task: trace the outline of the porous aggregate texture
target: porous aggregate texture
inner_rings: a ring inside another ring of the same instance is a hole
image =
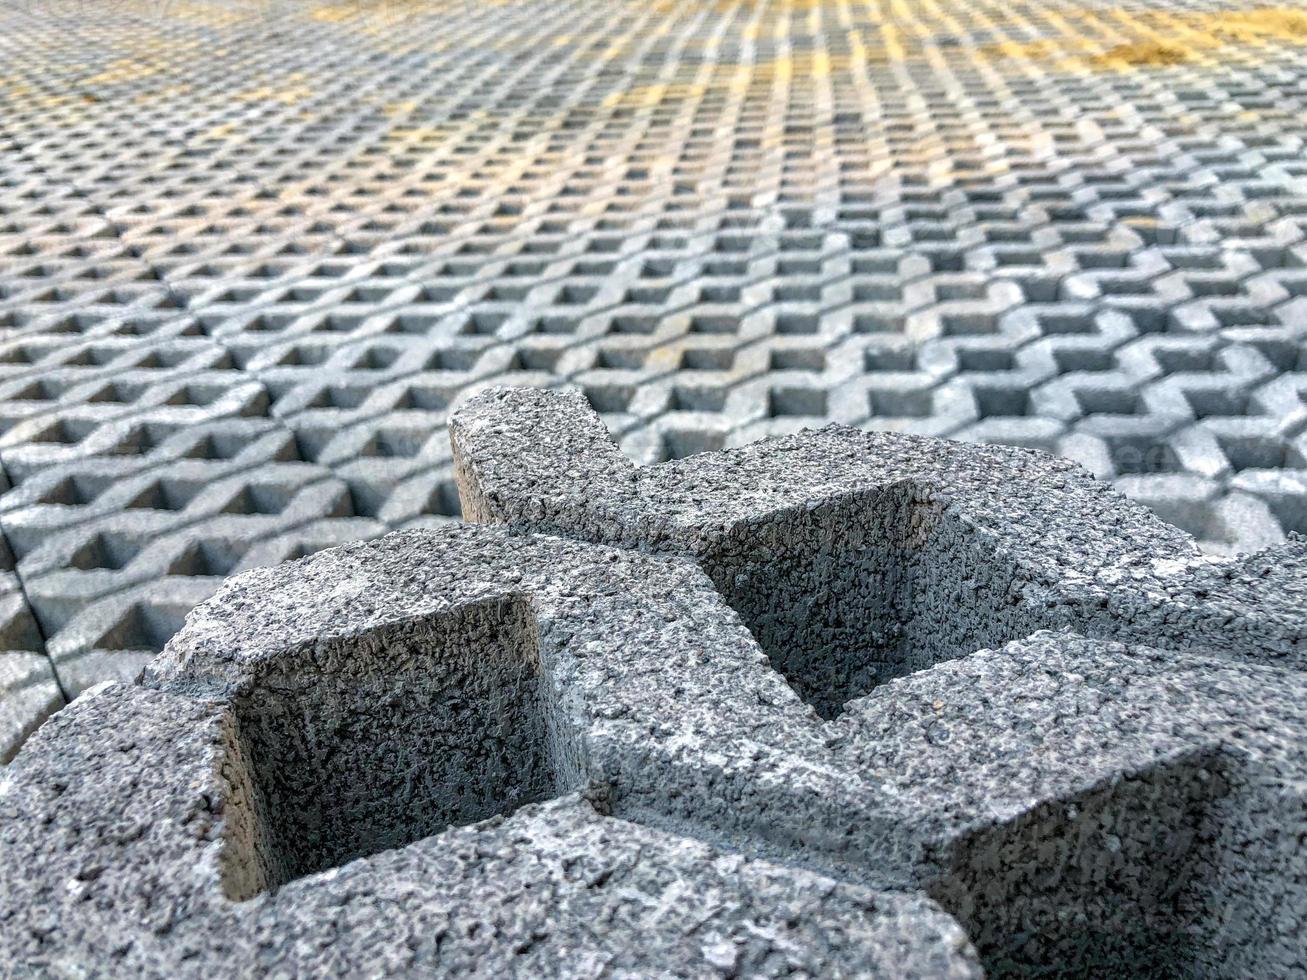
[[[149,975],[209,975],[217,962],[261,972],[523,975],[1280,977],[1307,974],[1301,935],[1307,912],[1307,671],[1307,547],[1294,543],[1231,559],[1201,555],[1193,539],[1069,462],[1040,452],[832,427],[647,467],[633,466],[580,392],[519,388],[484,391],[453,414],[450,435],[466,523],[397,533],[236,576],[200,605],[136,682],[98,685],[44,726],[0,778],[0,954],[38,975],[91,966]]]
[[[877,881],[912,882],[958,918],[995,975],[1268,976],[1307,971],[1301,939],[1307,865],[1296,840],[1307,810],[1291,775],[1302,765],[1293,705],[1307,654],[1307,548],[1301,541],[1234,558],[1203,556],[1190,536],[1093,478],[1075,463],[1026,449],[981,446],[835,427],[640,468],[619,451],[582,393],[521,388],[486,391],[464,405],[450,419],[456,474],[468,520],[686,557],[699,564],[820,727],[826,756],[813,757],[812,767],[849,774],[838,814],[818,794],[811,805],[776,807],[754,834],[867,869]]]
[[[1307,655],[1307,544],[1297,542],[1236,558],[1203,556],[1190,536],[1096,480],[1075,463],[1028,449],[967,444],[836,426],[647,467],[635,467],[610,440],[602,422],[580,393],[521,388],[482,392],[450,420],[457,478],[469,519],[628,547],[681,554],[698,561],[794,688],[825,718],[887,678],[1046,628],[1068,627],[1089,635],[1301,668]]]
[[[15,555],[11,606],[36,632],[0,661],[0,761],[52,708],[102,680],[130,681],[228,574],[460,515],[445,427],[449,409],[490,384],[580,388],[628,455],[645,465],[828,423],[1045,449],[1077,463],[1192,534],[1209,554],[1259,551],[1307,529],[1304,221],[1307,214],[1307,8],[1301,1],[1129,0],[1120,3],[885,0],[13,0],[0,13],[0,534]],[[907,636],[874,638],[887,658]]]
[[[467,527],[401,534],[238,577],[197,610],[139,686],[109,682],[90,691],[43,728],[0,779],[0,957],[35,976],[92,970],[161,977],[272,974],[498,976],[981,976],[976,956],[961,927],[922,894],[870,889],[756,858],[610,815],[618,798],[657,812],[680,780],[692,789],[705,751],[736,756],[751,737],[777,746],[813,744],[816,733],[784,728],[807,715],[694,566],[586,545]]]

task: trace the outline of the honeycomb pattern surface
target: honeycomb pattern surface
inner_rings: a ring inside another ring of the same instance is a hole
[[[652,463],[832,422],[1038,448],[1075,459],[1221,553],[1263,548],[1307,529],[1307,3],[1020,0],[536,0],[294,0],[25,0],[0,9],[0,524],[11,561],[12,657],[48,654],[38,713],[102,679],[133,676],[228,573],[397,529],[459,518],[445,424],[450,407],[492,384],[578,386],[637,463]]]

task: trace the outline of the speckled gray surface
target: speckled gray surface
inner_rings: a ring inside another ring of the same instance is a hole
[[[1307,910],[1307,870],[1299,842],[1307,825],[1305,684],[1300,673],[1043,632],[995,651],[984,651],[890,682],[856,703],[830,727],[829,738],[843,764],[860,773],[899,814],[898,839],[914,842],[918,882],[966,926],[992,973],[1019,974],[1266,977],[1303,975],[1307,965],[1301,938]]]
[[[1075,464],[1034,450],[970,444],[833,427],[647,467],[634,467],[608,439],[602,422],[578,393],[498,388],[472,400],[451,419],[456,471],[468,519],[694,557],[752,628],[776,665],[824,717],[888,677],[1045,628],[1071,626],[1090,635],[1300,666],[1307,651],[1307,543],[1292,542],[1258,556],[1218,559],[1201,555],[1191,537],[1092,477]]]
[[[48,723],[0,776],[0,870],[0,906],[0,957],[35,975],[236,973],[581,976],[1150,976],[1288,976],[1307,973],[1301,938],[1307,913],[1307,690],[1301,545],[1224,561],[1200,556],[1190,539],[1064,462],[1035,453],[830,429],[640,470],[609,444],[602,424],[576,396],[507,390],[481,396],[456,417],[452,433],[465,514],[484,523],[405,532],[237,576],[197,609],[138,683],[98,687]]]
[[[993,973],[1273,976],[1307,971],[1299,936],[1307,908],[1307,865],[1295,843],[1307,822],[1301,791],[1303,655],[1307,648],[1307,549],[1301,542],[1227,560],[1203,557],[1190,537],[1068,463],[1037,452],[831,428],[645,468],[636,468],[610,443],[601,422],[579,394],[502,389],[475,398],[451,420],[456,469],[467,517],[697,560],[753,632],[775,667],[820,717],[826,757],[812,768],[843,772],[859,815],[846,825],[806,812],[813,824],[791,844],[808,853],[822,848],[877,878],[924,888],[964,922]]]
[[[977,975],[962,932],[923,898],[876,894],[799,872],[745,859],[607,817],[574,795],[478,824],[441,833],[237,903],[224,898],[223,881],[248,855],[259,825],[251,817],[238,736],[225,712],[201,701],[118,685],[97,689],[47,726],[5,776],[3,857],[37,873],[6,874],[0,938],[7,971],[34,976],[396,976],[639,976],[653,962],[670,975]]]
[[[771,746],[778,774],[821,747],[810,714],[778,677],[694,565],[551,539],[521,539],[491,528],[455,527],[439,532],[409,532],[236,578],[196,613],[138,686],[109,685],[87,695],[44,727],[0,778],[0,867],[36,871],[0,876],[0,956],[40,976],[87,968],[123,973],[211,975],[216,964],[238,964],[237,972],[564,976],[974,976],[980,971],[964,932],[924,896],[879,892],[722,849],[743,823],[722,798],[699,841],[618,819],[626,810],[667,814],[648,823],[673,825],[677,788],[704,793],[705,761],[723,769],[719,785],[749,792],[749,740]],[[789,793],[757,789],[759,809]],[[800,784],[790,805],[819,788]]]

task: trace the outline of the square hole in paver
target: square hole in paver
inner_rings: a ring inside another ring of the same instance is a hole
[[[235,705],[243,751],[258,801],[256,815],[264,842],[259,873],[230,874],[224,882],[229,898],[245,899],[294,879],[436,834],[449,827],[477,822],[557,795],[561,776],[553,761],[548,718],[551,704],[544,688],[532,612],[526,600],[490,600],[348,639],[329,640],[275,662],[257,676]]]

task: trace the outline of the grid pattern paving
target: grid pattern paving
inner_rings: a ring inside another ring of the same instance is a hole
[[[830,422],[1038,447],[1075,459],[1221,552],[1254,549],[1307,529],[1307,3],[1254,7],[1204,0],[1081,5],[1062,0],[721,0],[528,2],[10,1],[0,15],[0,530],[12,556],[0,573],[4,639],[0,752],[53,707],[99,680],[132,676],[229,573],[399,528],[458,519],[445,422],[450,405],[491,384],[577,385],[637,461],[651,463]]]

